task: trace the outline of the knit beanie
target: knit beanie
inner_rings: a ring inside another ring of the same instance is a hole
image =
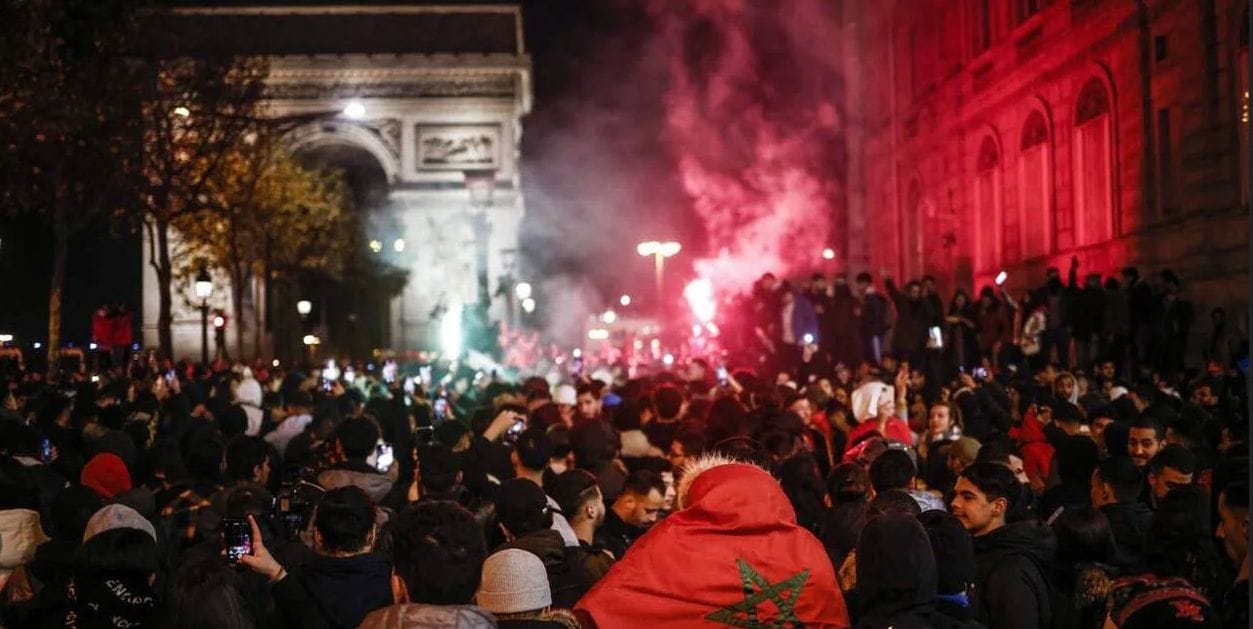
[[[136,529],[147,533],[156,541],[156,533],[152,524],[138,512],[127,506],[119,504],[111,504],[100,509],[89,519],[85,528],[82,541],[85,542],[99,534],[113,529],[128,528]]]
[[[132,486],[130,476],[124,461],[114,453],[101,453],[92,458],[84,467],[80,476],[80,483],[92,489],[105,499],[110,499],[119,494],[130,490]]]
[[[552,605],[551,592],[544,564],[535,554],[519,549],[506,549],[489,556],[483,564],[481,581],[476,600],[479,606],[494,614],[507,614],[541,610]]]

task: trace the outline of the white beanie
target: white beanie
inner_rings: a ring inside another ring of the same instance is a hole
[[[505,549],[488,557],[483,566],[480,586],[475,599],[479,606],[494,614],[508,614],[541,610],[553,604],[546,570],[542,561],[535,554],[519,549]]]
[[[122,528],[133,528],[147,533],[156,541],[156,533],[152,524],[138,512],[132,508],[121,504],[110,504],[100,509],[89,519],[84,531],[83,543],[105,531]]]

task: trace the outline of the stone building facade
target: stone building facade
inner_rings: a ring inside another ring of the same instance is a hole
[[[1248,3],[1240,0],[891,0],[884,2],[844,1],[839,46],[845,63],[849,149],[847,250],[850,268],[886,269],[904,278],[933,274],[944,288],[982,288],[1004,269],[1015,294],[1042,283],[1046,267],[1068,268],[1073,257],[1080,259],[1080,273],[1111,275],[1132,264],[1153,279],[1166,267],[1179,274],[1199,316],[1193,333],[1208,331],[1207,312],[1216,305],[1240,314],[1248,308]]]

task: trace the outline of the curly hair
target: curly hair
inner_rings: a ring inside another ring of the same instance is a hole
[[[424,501],[407,508],[398,515],[390,529],[394,570],[404,581],[410,602],[437,605],[459,605],[471,603],[479,583],[482,568],[487,552],[483,530],[470,512],[452,501]]]

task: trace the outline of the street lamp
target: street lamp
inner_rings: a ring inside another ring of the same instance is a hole
[[[661,313],[664,290],[664,260],[678,254],[681,250],[680,243],[673,241],[660,242],[656,241],[646,241],[637,244],[637,253],[644,257],[653,256],[655,261],[655,273],[656,309],[659,317]]]
[[[208,364],[208,314],[209,310],[208,301],[213,292],[213,283],[205,265],[201,264],[200,269],[194,281],[194,295],[201,300],[201,329],[202,343],[201,352],[202,364]]]
[[[296,304],[297,311],[303,319],[311,313],[312,305],[309,300],[299,300]]]

